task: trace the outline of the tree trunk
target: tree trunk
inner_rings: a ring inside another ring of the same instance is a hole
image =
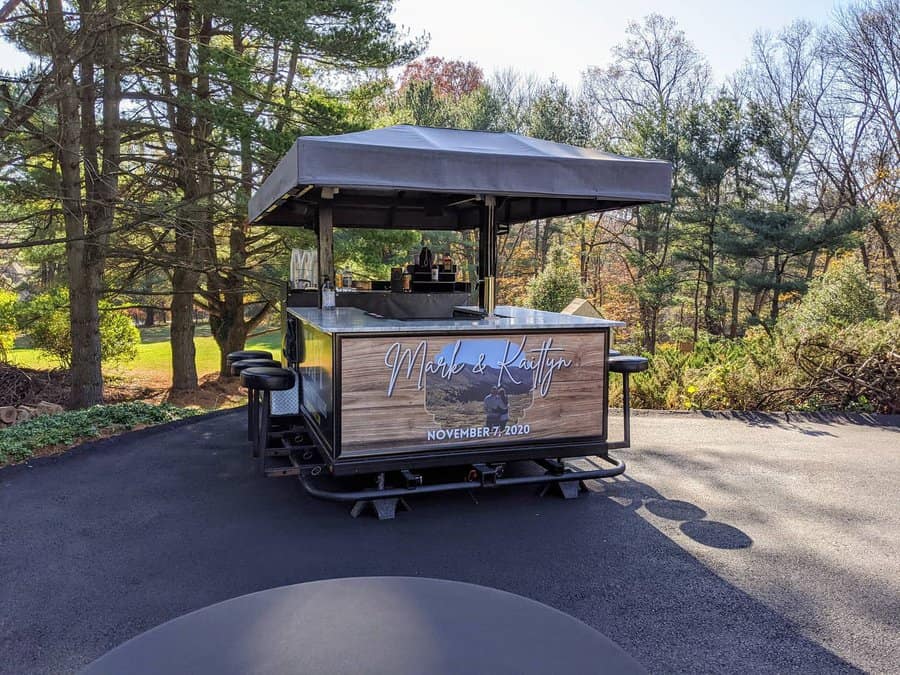
[[[698,269],[698,273],[695,286],[693,301],[693,339],[695,343],[698,341],[699,335],[700,307],[700,290],[702,282],[702,270]]]
[[[540,243],[540,255],[541,269],[545,268],[547,261],[547,257],[550,246],[550,240],[554,230],[551,226],[551,222],[549,219],[545,221],[541,234]]]
[[[882,242],[885,256],[890,266],[894,276],[894,280],[892,286],[894,292],[898,291],[898,285],[900,285],[900,265],[892,245],[891,246],[890,237],[879,217],[872,221],[872,225]]]
[[[250,325],[245,319],[245,298],[244,285],[246,280],[242,272],[246,265],[248,255],[246,225],[246,206],[251,195],[253,178],[252,141],[249,130],[240,135],[240,180],[236,192],[237,212],[233,216],[228,238],[228,267],[225,271],[218,268],[217,245],[211,213],[206,224],[203,252],[207,263],[207,292],[204,296],[210,311],[210,326],[220,352],[220,376],[230,375],[226,360],[228,353],[244,348]],[[244,55],[243,25],[236,21],[232,31],[232,47],[239,58]],[[245,102],[245,94],[240,84],[232,84],[232,99],[236,108],[242,109]],[[208,83],[198,87],[198,93],[208,91]],[[210,179],[209,190],[213,186]]]
[[[70,322],[72,349],[70,406],[78,409],[103,402],[103,388],[101,356],[102,348],[99,330],[99,304],[103,266],[103,253],[96,240],[95,228],[108,226],[101,212],[103,208],[100,183],[102,179],[98,164],[99,133],[96,122],[96,87],[94,73],[94,50],[86,50],[79,64],[80,88],[79,94],[81,121],[80,135],[84,188],[84,221],[81,233],[85,238],[81,245],[68,246],[67,251],[70,303]],[[81,30],[93,33],[94,9],[91,0],[82,0],[80,7]],[[105,48],[100,55],[107,56]],[[103,43],[109,39],[104,35]]]
[[[89,2],[82,6],[79,32],[71,36],[67,30],[61,0],[47,0],[47,23],[56,78],[58,110],[58,134],[57,149],[60,171],[60,192],[66,235],[66,257],[70,296],[70,324],[72,347],[70,407],[84,407],[103,402],[103,386],[98,309],[106,247],[113,220],[117,190],[119,154],[119,86],[117,8],[115,0],[108,2],[104,16],[107,26],[95,27],[96,16]],[[100,141],[95,119],[94,53],[100,53],[104,67],[102,165],[98,165],[97,152]],[[99,38],[101,48],[79,60],[73,53],[73,39],[89,34]],[[88,209],[84,207],[80,166],[83,157],[86,166],[84,190],[89,200]],[[79,63],[82,90],[77,86],[74,74],[76,59]]]
[[[71,377],[70,408],[81,408],[103,403],[103,383],[101,361],[101,342],[99,330],[99,315],[100,283],[102,266],[84,264],[84,256],[74,251],[67,257],[69,264],[70,323],[72,346]]]
[[[643,300],[639,300],[639,311],[642,334],[642,346],[644,350],[655,354],[656,339],[655,338],[655,317],[658,312]]]
[[[193,271],[180,267],[173,272],[173,297],[171,305],[170,339],[172,351],[173,389],[177,391],[192,391],[196,389],[198,382],[195,357],[193,310],[193,295],[197,286],[197,276]],[[176,256],[179,247],[176,242]]]
[[[143,323],[143,328],[150,328],[155,326],[155,308],[149,306],[145,308],[145,319]]]
[[[199,273],[196,267],[197,202],[199,197],[197,159],[194,137],[192,102],[194,97],[190,58],[191,54],[191,28],[192,9],[191,2],[180,0],[175,5],[175,81],[179,99],[176,105],[173,133],[178,156],[179,179],[183,191],[181,207],[178,212],[175,230],[175,266],[172,277],[173,291],[170,338],[172,351],[173,389],[179,391],[194,391],[198,383],[195,356],[193,310],[194,296],[198,289]]]
[[[736,282],[732,289],[731,321],[729,331],[729,336],[733,339],[737,337],[739,321],[740,293],[740,285]]]
[[[580,279],[583,286],[587,286],[588,280],[588,268],[589,256],[585,230],[586,224],[583,218],[580,225],[579,240],[579,253],[580,275]]]
[[[704,322],[706,330],[712,334],[719,334],[718,325],[714,311],[714,267],[715,263],[714,250],[714,240],[713,242],[715,224],[712,220],[708,225],[706,247],[706,257],[704,275],[705,288],[704,303]]]
[[[775,283],[772,289],[772,297],[769,321],[774,326],[777,322],[779,314],[780,306],[779,302],[780,298],[780,289],[783,278],[783,266],[780,262],[777,254],[774,260],[773,270]]]
[[[210,325],[213,336],[220,352],[220,376],[230,376],[230,371],[225,359],[229,353],[243,349],[247,338],[249,325],[244,320],[242,298],[238,298],[233,295],[228,295],[225,302],[220,306],[220,315],[210,315]]]
[[[810,253],[807,265],[806,275],[805,278],[808,283],[814,277],[818,255],[818,251],[815,250]]]

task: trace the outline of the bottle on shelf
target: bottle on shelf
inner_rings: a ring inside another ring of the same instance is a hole
[[[335,288],[330,278],[327,275],[323,277],[323,282],[321,292],[321,297],[322,309],[334,309],[336,305],[336,293]]]
[[[453,270],[453,265],[452,260],[449,253],[444,253],[443,260],[443,271],[446,273],[451,273]]]

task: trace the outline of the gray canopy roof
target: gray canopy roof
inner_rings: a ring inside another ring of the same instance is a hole
[[[594,150],[512,134],[399,125],[385,128],[333,136],[301,136],[249,201],[250,222],[274,225],[313,226],[318,203],[337,188],[332,201],[334,226],[434,229],[465,229],[479,226],[483,194],[497,196],[496,219],[499,224],[670,201],[672,172],[669,162],[625,157]]]

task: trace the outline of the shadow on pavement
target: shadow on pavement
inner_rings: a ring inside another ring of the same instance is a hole
[[[683,533],[699,543],[711,547],[723,549],[736,549],[749,548],[752,544],[752,539],[746,534],[737,528],[728,524],[715,521],[696,520],[682,523],[679,528]]]
[[[804,435],[836,437],[836,434],[820,429],[816,430],[805,428],[798,425],[836,426],[841,425],[851,425],[875,427],[900,434],[900,414],[821,412],[774,412],[770,413],[751,411],[724,411],[706,410],[688,413],[690,415],[699,415],[705,418],[740,421],[750,427],[765,428],[777,428],[795,431]],[[678,416],[679,410],[672,413]]]
[[[428,495],[409,500],[413,510],[389,522],[350,518],[345,507],[308,498],[294,479],[261,479],[249,458],[243,432],[244,414],[240,411],[153,433],[130,435],[61,457],[0,471],[0,567],[4,575],[0,598],[0,673],[60,673],[78,669],[122,641],[186,612],[244,593],[315,579],[372,575],[414,575],[466,581],[514,592],[550,605],[581,619],[615,641],[653,672],[674,671],[856,672],[855,668],[801,633],[796,625],[724,580],[634,512],[641,504],[662,517],[680,521],[685,533],[703,543],[725,549],[749,547],[749,537],[726,524],[706,521],[703,509],[688,503],[667,500],[649,485],[618,480],[574,501],[537,497],[532,488],[481,490],[476,504],[467,494]]]
[[[687,501],[667,499],[651,486],[633,479],[625,475],[615,480],[602,483],[602,493],[610,497],[617,497],[627,501],[628,508],[636,510],[642,507],[656,516],[675,521],[681,521],[679,528],[684,534],[700,544],[719,549],[739,549],[752,547],[753,540],[746,533],[729,524],[706,520],[707,512],[701,508]]]

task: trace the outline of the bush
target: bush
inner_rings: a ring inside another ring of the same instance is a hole
[[[72,350],[69,311],[69,298],[68,289],[58,288],[34,298],[25,304],[19,316],[24,329],[31,337],[34,347],[57,359],[63,367],[67,368],[71,365]],[[100,302],[100,312],[101,359],[105,362],[129,361],[137,356],[136,346],[140,341],[140,333],[126,314],[115,309],[109,302]]]
[[[17,329],[18,296],[13,292],[0,289],[0,357],[6,361],[7,352],[13,348]]]
[[[801,339],[824,328],[842,328],[868,320],[876,320],[884,317],[883,303],[868,281],[865,270],[861,264],[848,262],[834,266],[824,275],[811,283],[808,291],[797,306],[785,316],[779,324],[780,331],[788,339]]]
[[[42,448],[60,445],[70,445],[77,442],[99,437],[105,433],[128,430],[136,426],[158,424],[195,415],[195,410],[180,408],[169,404],[153,405],[141,402],[131,402],[112,405],[100,405],[89,408],[40,417],[0,430],[0,465],[13,461],[21,461],[33,456],[34,452]]]
[[[794,309],[785,314],[770,334],[760,327],[750,328],[743,339],[731,340],[702,335],[692,351],[685,354],[673,344],[662,343],[650,358],[649,370],[633,378],[632,391],[634,406],[661,409],[709,409],[838,411],[897,413],[900,407],[900,318],[880,320],[884,313],[881,298],[871,286],[861,265],[849,263],[837,266],[810,285],[810,289]],[[677,329],[669,334],[679,337]]]
[[[579,276],[567,262],[567,252],[563,246],[556,246],[551,248],[548,255],[549,259],[548,263],[542,271],[529,283],[526,302],[530,307],[540,310],[558,312],[565,308],[571,301],[583,293],[582,285]]]
[[[742,340],[701,340],[691,352],[684,353],[672,344],[661,343],[655,355],[644,354],[651,360],[649,370],[632,378],[632,399],[635,406],[654,409],[705,409],[837,411],[898,413],[900,409],[900,317],[887,321],[864,321],[841,328],[825,324],[800,334],[790,333],[787,338],[778,331],[772,338],[760,328],[751,329]],[[613,392],[613,401],[621,400],[617,383]]]
[[[634,377],[632,381],[632,397],[635,406],[656,409],[724,409],[747,410],[758,409],[761,399],[781,382],[783,355],[762,330],[751,332],[742,340],[700,340],[691,352],[683,352],[674,344],[662,343],[654,355],[645,354],[650,360],[650,367],[647,372]]]

